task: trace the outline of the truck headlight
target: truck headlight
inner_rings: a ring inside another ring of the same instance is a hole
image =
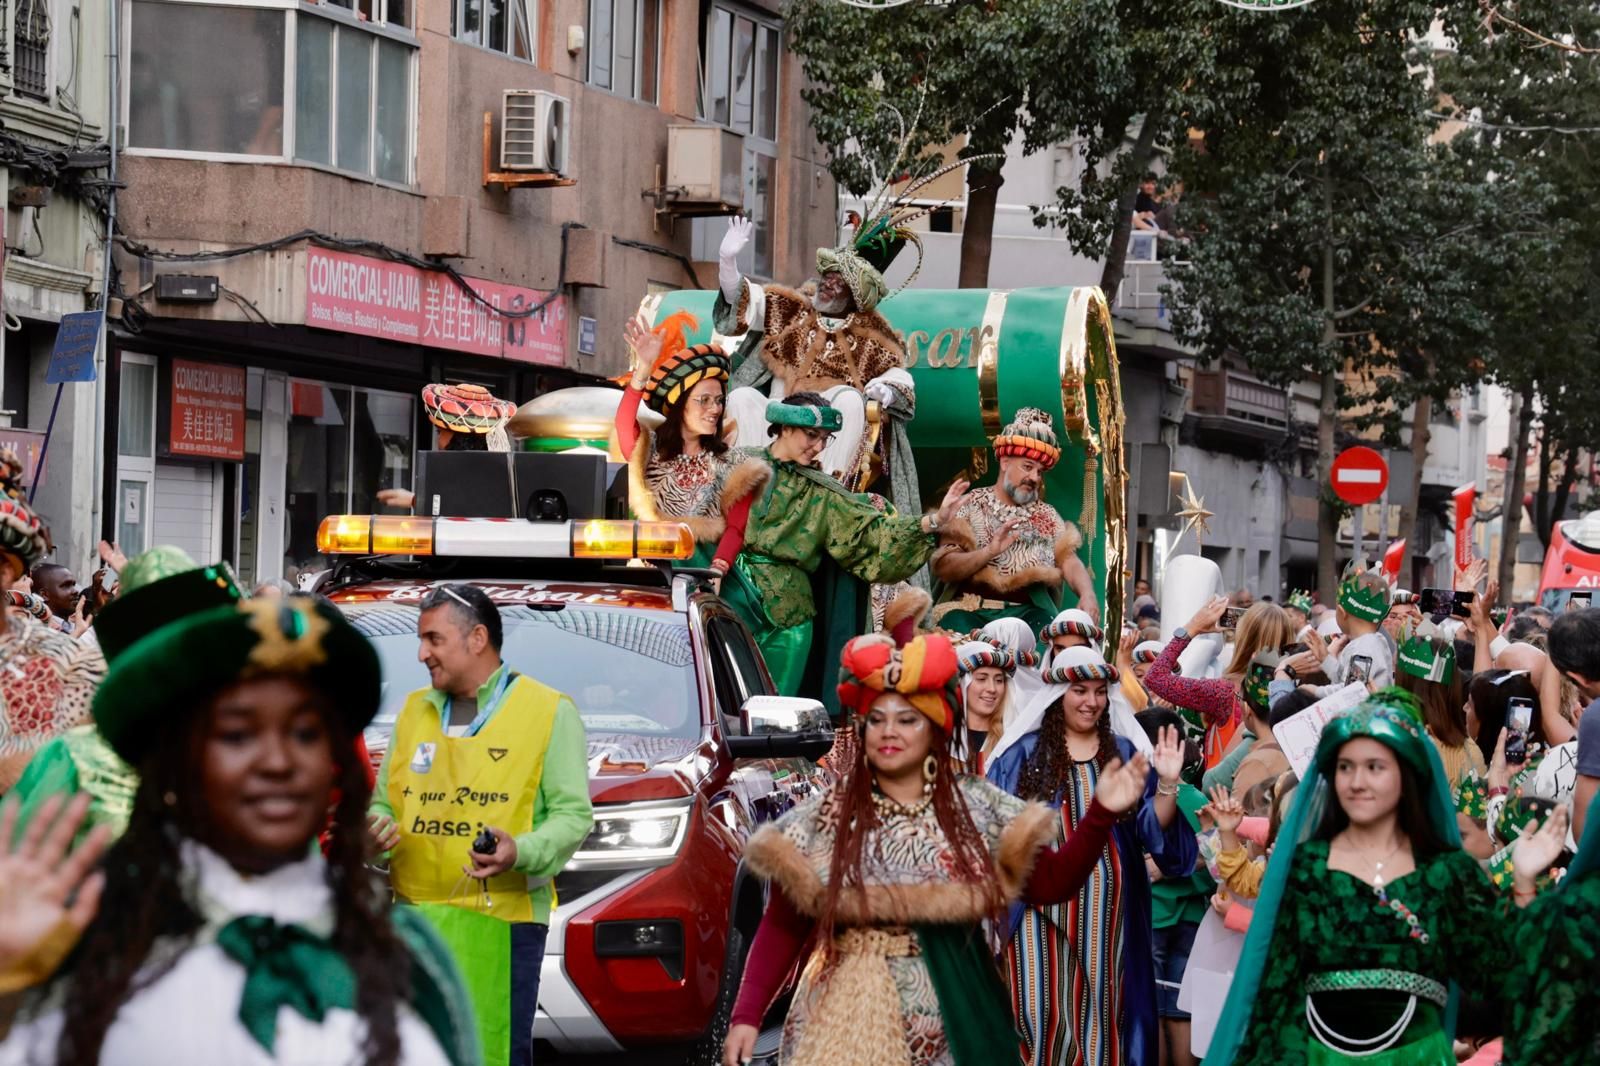
[[[692,812],[690,802],[676,801],[669,804],[654,803],[601,808],[596,811],[591,831],[568,865],[568,869],[636,868],[641,866],[664,865],[671,861],[681,848]]]

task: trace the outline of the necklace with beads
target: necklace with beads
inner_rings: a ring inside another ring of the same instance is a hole
[[[922,798],[909,804],[902,803],[884,794],[875,779],[871,799],[880,818],[885,819],[898,816],[915,817],[921,814],[931,805],[933,796],[933,785],[931,781],[924,783]]]

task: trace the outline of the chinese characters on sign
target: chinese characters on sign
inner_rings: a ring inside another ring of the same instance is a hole
[[[245,410],[246,372],[244,368],[198,363],[174,359],[172,363],[172,398],[169,448],[172,455],[240,461],[245,459]]]
[[[478,299],[466,293],[448,275],[407,265],[313,246],[308,249],[305,325],[470,353],[554,366],[564,365],[566,346],[566,297],[558,296],[532,317],[508,317],[497,310],[516,312],[538,305],[549,293],[480,279],[467,279]]]

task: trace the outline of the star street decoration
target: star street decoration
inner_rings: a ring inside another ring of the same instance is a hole
[[[1191,482],[1184,474],[1184,488],[1180,498],[1182,508],[1175,515],[1185,521],[1177,537],[1181,539],[1182,535],[1192,529],[1195,534],[1198,547],[1202,536],[1209,533],[1209,518],[1214,517],[1214,513],[1205,509],[1203,498],[1196,495]]]

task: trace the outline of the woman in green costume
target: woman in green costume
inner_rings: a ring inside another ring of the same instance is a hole
[[[737,504],[727,516],[730,527],[744,519],[745,541],[721,593],[750,626],[781,695],[824,691],[822,663],[835,662],[844,642],[866,623],[867,595],[862,583],[890,583],[907,579],[927,561],[937,544],[937,530],[952,517],[968,483],[959,480],[949,488],[936,515],[901,516],[881,497],[847,492],[836,480],[811,465],[843,423],[839,412],[816,393],[799,392],[767,405],[771,444],[764,450],[745,449],[745,454],[767,460],[773,473],[763,489]],[[830,625],[821,642],[815,639],[814,619],[820,616]],[[832,573],[832,563],[844,574]]]
[[[1477,862],[1461,850],[1448,783],[1437,751],[1427,739],[1420,709],[1408,693],[1389,687],[1325,727],[1313,762],[1279,835],[1221,1021],[1206,1057],[1206,1064],[1432,1066],[1453,1061],[1455,985],[1496,1001],[1514,951],[1515,922]],[[1564,815],[1556,815],[1542,830],[1521,840],[1515,858],[1518,903],[1533,899],[1533,878],[1558,855],[1566,832]]]

